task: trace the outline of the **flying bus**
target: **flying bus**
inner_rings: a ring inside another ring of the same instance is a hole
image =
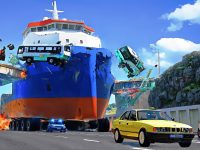
[[[30,65],[31,64],[36,61],[41,61],[48,62],[51,64],[57,65],[58,64],[68,60],[71,55],[71,50],[70,46],[60,46],[56,45],[48,46],[44,46],[38,45],[40,46],[19,46],[17,54],[19,59],[23,61],[27,61],[25,62]]]

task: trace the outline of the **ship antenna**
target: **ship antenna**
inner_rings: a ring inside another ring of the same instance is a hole
[[[46,9],[46,11],[48,11],[52,13],[53,19],[58,20],[59,20],[59,13],[63,13],[65,11],[60,11],[57,9],[57,5],[56,0],[53,0],[52,4],[53,8],[53,10]]]

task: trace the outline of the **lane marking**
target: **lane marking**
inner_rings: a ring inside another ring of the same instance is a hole
[[[41,133],[41,134],[38,135],[44,135],[44,136],[48,134]]]
[[[198,140],[193,140],[192,143],[195,143],[200,144],[200,141]]]
[[[154,149],[149,149],[136,147],[131,147],[132,149],[137,150],[152,150]]]
[[[53,137],[60,138],[65,138],[65,139],[69,137],[63,136],[55,136]]]
[[[101,141],[87,139],[82,139],[85,141],[98,143]]]

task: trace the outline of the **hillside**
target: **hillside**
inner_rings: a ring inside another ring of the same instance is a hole
[[[163,73],[159,79],[156,79],[156,86],[151,92],[149,98],[149,103],[151,107],[159,108],[163,108],[179,106],[185,106],[189,105],[200,104],[200,51],[195,51],[191,53],[184,56],[181,62],[178,63],[171,67]]]

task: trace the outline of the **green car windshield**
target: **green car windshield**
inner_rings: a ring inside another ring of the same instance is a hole
[[[142,111],[138,111],[137,118],[138,116],[138,120],[172,120],[166,113],[159,111],[144,110],[140,110]]]

